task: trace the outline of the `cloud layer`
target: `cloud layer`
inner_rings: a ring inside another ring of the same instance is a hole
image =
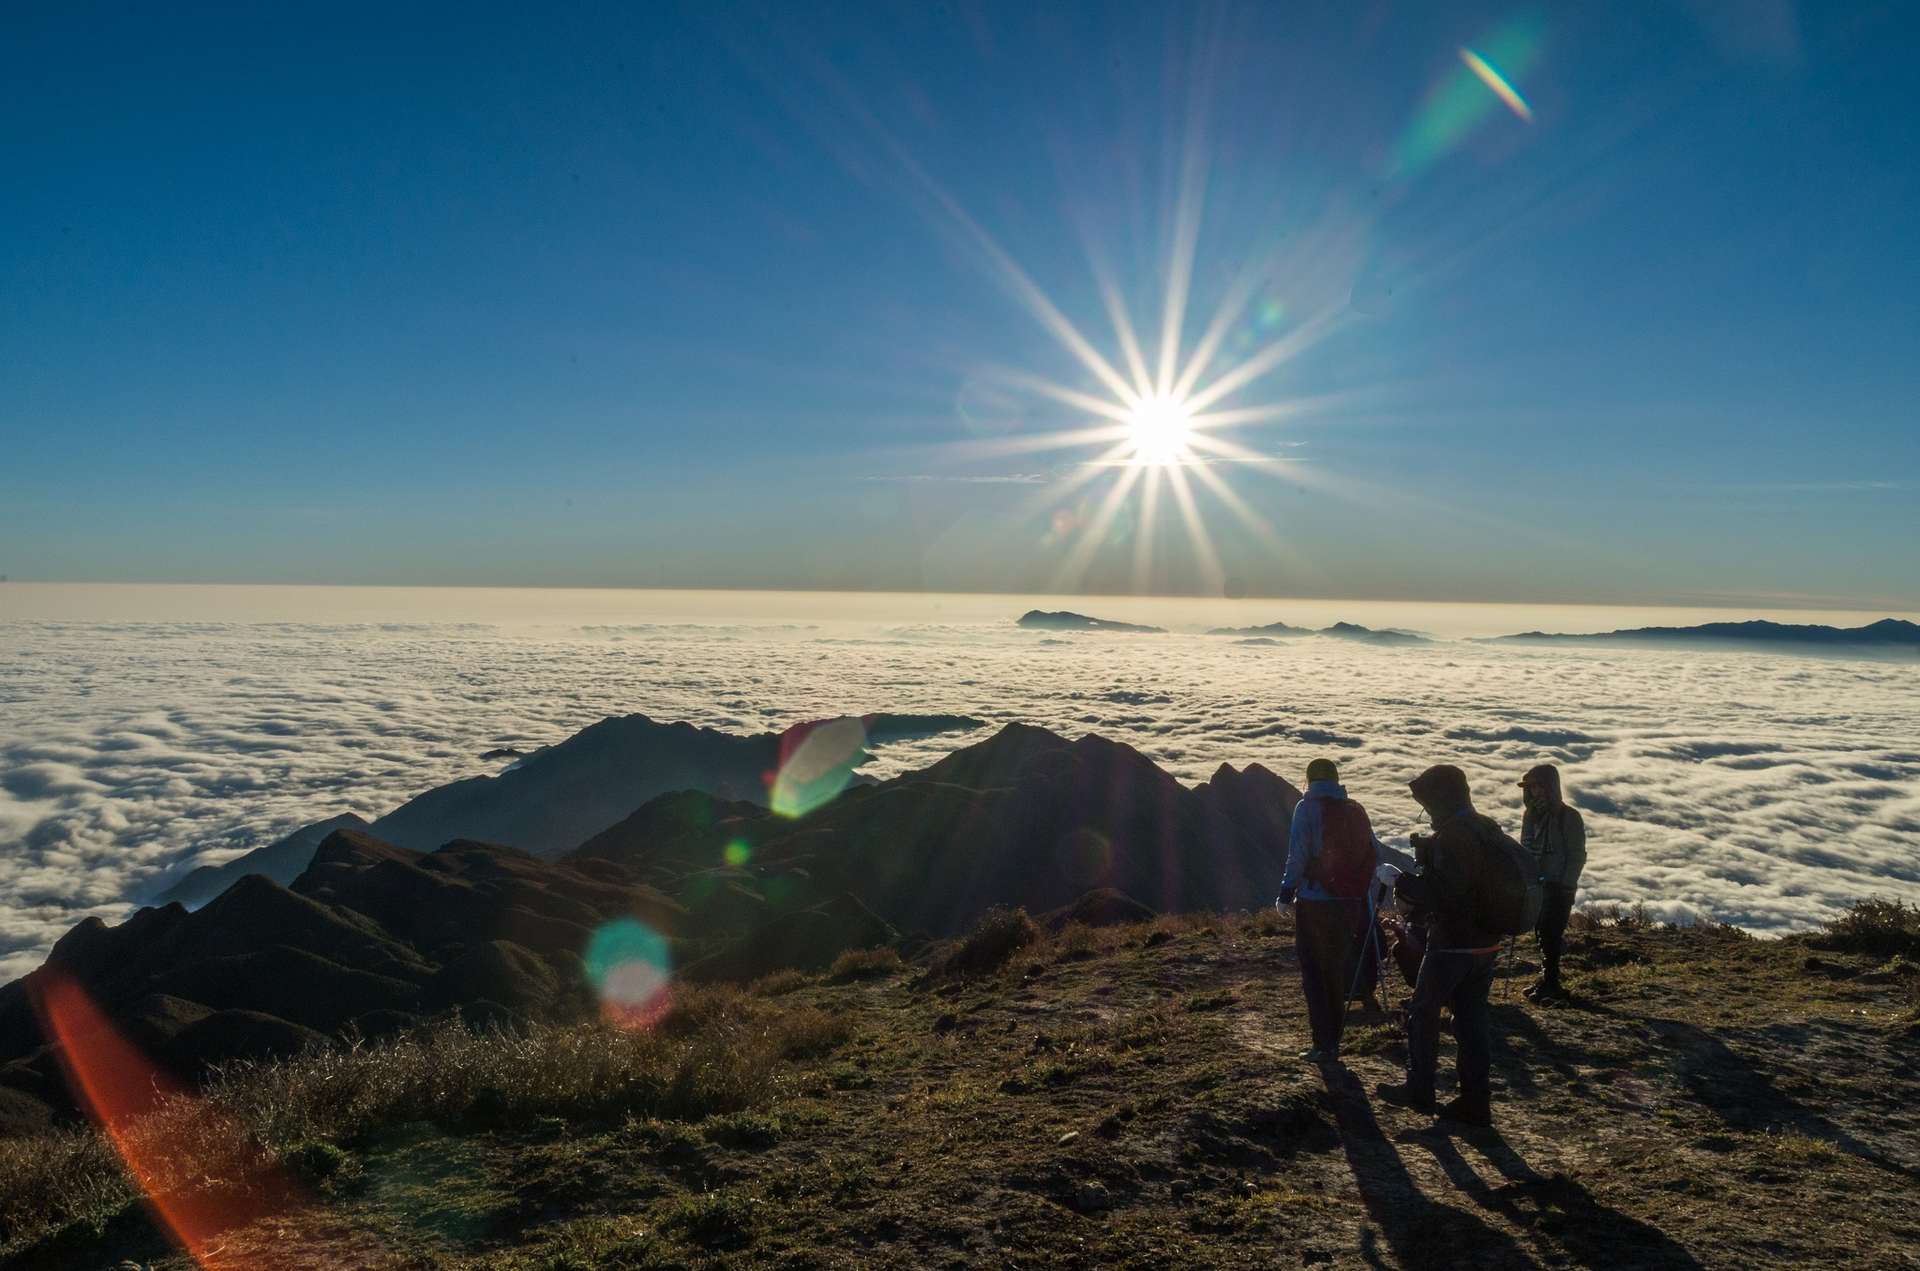
[[[433,784],[498,769],[482,751],[553,742],[608,714],[635,711],[746,732],[815,717],[880,710],[960,712],[1124,739],[1189,782],[1223,762],[1261,761],[1298,782],[1308,758],[1330,753],[1383,832],[1403,835],[1415,820],[1404,782],[1430,762],[1460,762],[1487,810],[1518,827],[1517,776],[1542,759],[1561,764],[1572,799],[1587,811],[1591,853],[1583,900],[1636,902],[1673,919],[1714,917],[1775,933],[1812,925],[1866,894],[1920,899],[1920,674],[1911,664],[1686,651],[1490,647],[1460,644],[1385,649],[1317,639],[1248,647],[1220,637],[1037,633],[1006,627],[779,622],[500,628],[478,625],[0,623],[0,981],[32,969],[58,935],[89,912],[110,918],[193,864],[218,863],[314,820],[350,809],[372,818]],[[875,769],[881,775],[930,762],[956,741],[948,737],[886,747]]]

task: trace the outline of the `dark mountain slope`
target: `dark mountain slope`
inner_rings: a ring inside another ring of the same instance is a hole
[[[660,868],[698,871],[662,887],[696,910],[709,865],[729,841],[741,845],[757,885],[778,885],[817,902],[848,892],[897,928],[948,935],[991,904],[1013,904],[1041,913],[1067,904],[1091,888],[1112,887],[1159,910],[1241,906],[1276,894],[1291,813],[1299,792],[1257,764],[1242,772],[1224,765],[1207,784],[1190,791],[1132,748],[1094,735],[1071,742],[1044,729],[1012,723],[987,740],[957,751],[928,768],[848,793],[798,820],[705,809],[716,821],[649,840],[637,827],[673,821],[688,804],[648,808],[582,847],[582,855],[613,853]]]
[[[197,867],[175,883],[156,894],[150,903],[159,906],[177,902],[191,909],[205,904],[241,878],[251,874],[263,875],[281,883],[289,882],[305,869],[319,844],[334,831],[340,829],[367,830],[369,824],[355,813],[345,813],[301,828],[269,845],[256,849],[222,865]]]
[[[197,912],[176,904],[141,910],[115,928],[89,918],[59,940],[41,969],[0,988],[0,1087],[56,1107],[66,1105],[64,1085],[36,1017],[35,993],[54,976],[72,981],[144,1050],[176,1073],[190,1077],[208,1062],[241,1054],[285,1053],[348,1027],[373,1036],[454,1008],[475,1019],[565,1017],[592,1006],[579,959],[597,927],[634,916],[675,937],[684,914],[675,903],[615,866],[545,862],[508,848],[459,841],[431,854],[416,854],[348,829],[323,841],[310,867],[289,889],[259,875],[246,876]]]

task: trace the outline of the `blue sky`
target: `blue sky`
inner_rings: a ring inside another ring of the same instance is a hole
[[[1908,6],[1624,0],[1620,5],[633,5],[536,14],[504,5],[137,8],[34,4],[11,9],[0,57],[0,572],[22,579],[831,587],[1149,592],[1920,608],[1920,317]],[[1154,361],[1185,191],[1196,213],[1185,349],[1243,281],[1247,297],[1199,384],[1282,340],[1295,351],[1222,405],[1296,404],[1289,419],[1230,431],[1255,464],[1204,457],[1261,533],[1192,472],[1198,551],[1166,482],[1150,520],[1142,480],[1098,522],[1125,463],[1086,468],[1098,448],[1018,449],[1088,418],[1030,382],[1111,396],[1032,312],[1036,291],[1117,367],[1124,364],[1091,264],[1102,261]],[[1529,121],[1466,68],[1461,49],[1479,52],[1516,89]]]

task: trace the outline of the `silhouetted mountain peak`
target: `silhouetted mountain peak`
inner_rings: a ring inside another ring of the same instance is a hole
[[[1163,628],[1092,617],[1069,611],[1053,611],[1031,610],[1016,620],[1018,626],[1030,629],[1053,630],[1077,630],[1164,634]]]
[[[356,814],[349,812],[307,825],[266,846],[256,849],[223,864],[196,868],[157,894],[151,903],[160,904],[178,901],[192,908],[209,901],[239,878],[249,874],[262,874],[284,883],[289,882],[307,866],[317,845],[336,829],[350,828],[364,830],[369,824]]]
[[[766,804],[770,781],[785,759],[812,731],[837,723],[859,723],[855,741],[917,736],[977,727],[981,721],[955,715],[882,715],[802,722],[779,733],[737,735],[681,722],[661,723],[641,714],[610,717],[581,730],[563,742],[541,749],[499,775],[468,778],[426,792],[373,823],[372,832],[400,846],[426,852],[456,837],[508,844],[541,857],[555,857],[584,843],[660,794],[693,788],[727,801]],[[842,757],[849,767],[865,759],[864,750]]]

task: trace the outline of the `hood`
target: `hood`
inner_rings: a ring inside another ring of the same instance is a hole
[[[1416,800],[1436,822],[1454,813],[1472,808],[1467,777],[1459,767],[1444,764],[1430,767],[1410,783],[1410,788]]]
[[[1529,770],[1521,782],[1522,786],[1537,779],[1543,782],[1548,796],[1547,804],[1549,808],[1556,807],[1564,802],[1560,775],[1556,766],[1551,764],[1540,764]]]
[[[1309,782],[1305,797],[1319,797],[1339,799],[1344,800],[1347,796],[1343,785],[1334,780],[1321,779]]]

